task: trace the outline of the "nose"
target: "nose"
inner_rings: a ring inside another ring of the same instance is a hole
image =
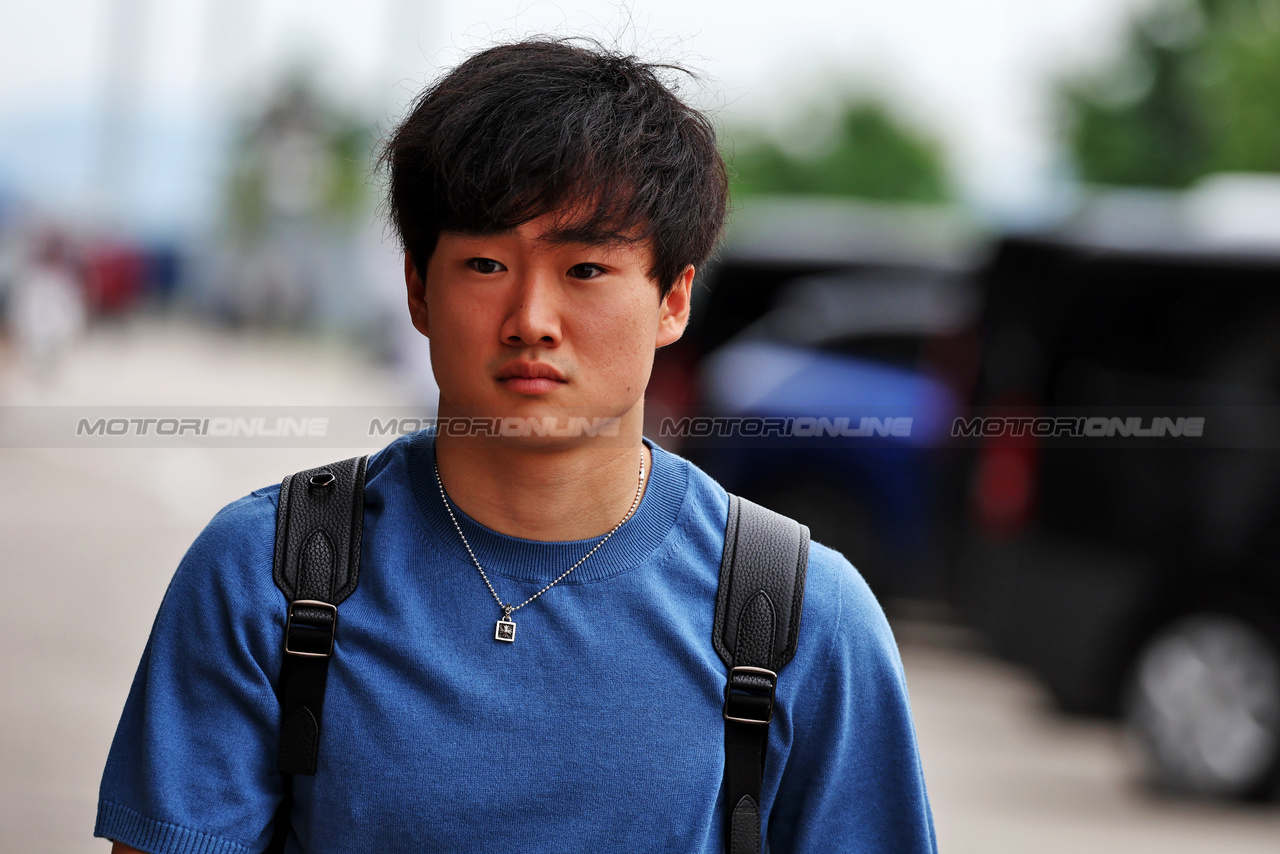
[[[532,346],[555,347],[561,342],[560,316],[557,298],[558,290],[553,276],[547,270],[527,270],[516,278],[509,309],[501,330],[501,336],[504,343],[513,346]]]

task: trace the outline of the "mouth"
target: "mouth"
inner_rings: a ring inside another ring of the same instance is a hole
[[[505,388],[513,393],[533,395],[543,394],[565,385],[567,381],[559,370],[548,364],[541,362],[518,361],[507,364],[499,372],[496,379]]]

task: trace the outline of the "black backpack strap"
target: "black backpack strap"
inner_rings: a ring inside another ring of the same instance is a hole
[[[760,854],[762,821],[759,804],[778,673],[795,656],[808,561],[809,531],[805,525],[731,494],[712,636],[715,649],[728,668],[723,715],[725,722],[725,783],[727,818],[726,849],[729,854]]]
[[[273,570],[274,581],[288,602],[281,675],[277,690],[282,712],[278,770],[285,774],[285,797],[277,814],[270,852],[282,851],[286,832],[292,774],[312,775],[316,773],[323,706],[328,670],[337,632],[338,607],[357,587],[361,548],[367,455],[286,476],[280,486]]]

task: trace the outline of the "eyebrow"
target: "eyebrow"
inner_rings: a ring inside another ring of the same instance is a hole
[[[630,237],[616,233],[601,233],[597,230],[571,227],[553,229],[539,238],[539,242],[555,245],[576,244],[593,247],[608,247],[623,246],[642,242],[643,237]]]
[[[628,236],[617,233],[603,233],[594,229],[583,227],[568,226],[551,230],[538,237],[537,242],[552,246],[559,246],[575,244],[587,247],[608,248],[642,243],[646,239],[646,235]],[[448,230],[469,238],[480,239],[492,237],[511,237],[515,236],[519,226],[485,231],[454,229]]]

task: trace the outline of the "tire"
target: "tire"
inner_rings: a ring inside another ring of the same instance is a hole
[[[1141,647],[1127,681],[1124,709],[1127,729],[1140,746],[1158,784],[1177,793],[1206,797],[1240,799],[1271,795],[1280,772],[1280,642],[1249,620],[1234,614],[1205,612],[1182,617],[1160,629]]]

